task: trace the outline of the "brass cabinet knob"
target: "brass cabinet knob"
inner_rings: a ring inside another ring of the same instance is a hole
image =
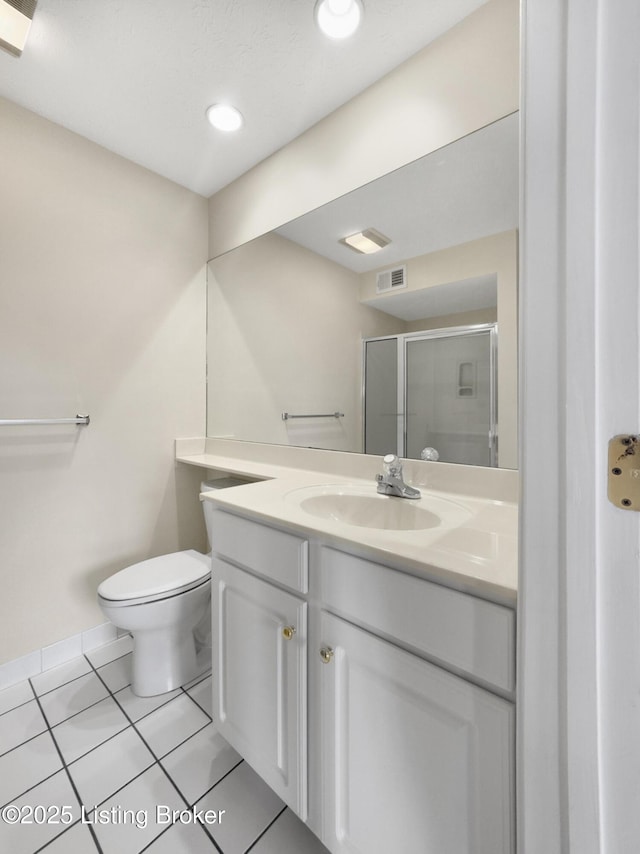
[[[295,627],[291,626],[285,626],[282,631],[283,637],[287,640],[291,640],[296,633]]]
[[[323,663],[327,664],[331,662],[335,653],[331,647],[322,647],[320,650],[320,656],[323,662]]]

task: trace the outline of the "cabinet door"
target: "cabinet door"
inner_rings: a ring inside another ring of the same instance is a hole
[[[302,818],[306,818],[307,787],[306,678],[306,605],[304,601],[214,557],[212,564],[213,714],[218,730],[283,800]],[[288,640],[286,636],[288,626],[296,631]]]
[[[322,612],[321,641],[334,652],[330,661],[324,664],[318,655],[322,710],[323,842],[333,853],[366,854],[503,854],[514,851],[513,833],[514,762],[513,705],[345,621]]]

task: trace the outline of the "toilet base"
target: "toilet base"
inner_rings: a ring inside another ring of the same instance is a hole
[[[133,634],[134,648],[132,658],[132,692],[138,696],[147,697],[167,693],[194,679],[204,669],[199,663],[192,629],[186,631],[176,627],[175,629],[147,630]]]

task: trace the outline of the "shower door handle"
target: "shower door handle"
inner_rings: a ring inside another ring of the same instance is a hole
[[[489,437],[488,445],[490,453],[490,465],[493,466],[497,465],[496,454],[497,456],[497,442],[498,434],[497,429],[490,429],[488,433],[488,439]]]

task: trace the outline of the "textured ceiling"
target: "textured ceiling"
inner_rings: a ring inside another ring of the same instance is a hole
[[[211,195],[353,97],[481,5],[486,0],[365,0],[364,25],[355,36],[344,42],[330,42],[319,33],[313,23],[314,0],[39,0],[29,41],[21,59],[0,51],[0,95],[5,97],[117,153],[203,195]],[[213,130],[205,121],[205,108],[216,101],[231,101],[244,113],[245,127],[239,134],[227,136]]]

